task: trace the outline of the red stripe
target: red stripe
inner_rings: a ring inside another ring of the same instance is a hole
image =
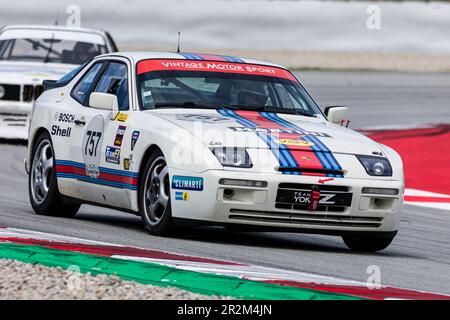
[[[138,183],[138,179],[133,177],[123,176],[115,174],[101,172],[98,178],[104,180],[116,182],[125,183],[133,185],[137,185]],[[57,164],[56,169],[58,173],[68,173],[80,175],[85,176],[87,177],[86,170],[84,169],[72,166],[62,165],[58,165]]]
[[[284,69],[275,67],[258,65],[227,62],[222,62],[176,59],[167,59],[163,60],[155,59],[140,61],[137,66],[137,71],[138,75],[148,72],[157,71],[173,70],[182,71],[216,72],[264,76],[269,76],[288,79],[297,82],[297,79],[288,71]]]
[[[450,198],[435,197],[417,196],[405,196],[404,199],[405,201],[416,202],[424,202],[443,203],[450,203]]]
[[[206,60],[215,61],[228,61],[225,58],[220,56],[207,54],[195,54],[195,55],[200,57]]]
[[[241,265],[236,263],[205,258],[174,254],[161,251],[129,247],[125,247],[104,245],[95,245],[71,243],[24,238],[4,237],[0,237],[0,242],[10,242],[28,245],[37,245],[52,249],[64,250],[96,255],[107,256],[117,255],[167,260],[174,260],[216,264],[223,265]]]
[[[363,298],[366,298],[378,300],[383,300],[388,298],[395,299],[429,300],[450,300],[450,296],[440,295],[441,294],[426,293],[412,290],[389,287],[385,287],[378,289],[369,289],[368,287],[358,286],[329,285],[323,284],[307,283],[285,280],[270,280],[264,282],[309,289],[326,292],[345,294]]]
[[[313,150],[311,146],[299,146],[285,145],[286,147],[291,153],[297,164],[299,168],[312,169],[324,169],[322,164]],[[259,128],[272,129],[285,129],[290,130],[291,128],[282,125],[264,117],[258,112],[242,110],[235,111],[240,116],[257,124]],[[305,141],[300,134],[278,133],[278,139],[287,139],[300,140]],[[325,176],[325,174],[317,173],[302,173],[303,175],[310,176]]]

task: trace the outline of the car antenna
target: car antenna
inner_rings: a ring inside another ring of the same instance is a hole
[[[58,26],[59,14],[59,10],[57,10],[56,14],[55,21],[54,25],[57,26]]]
[[[182,33],[178,32],[178,40],[177,53],[181,52],[180,51],[180,34]]]

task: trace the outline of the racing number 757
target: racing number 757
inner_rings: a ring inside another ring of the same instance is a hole
[[[85,155],[89,154],[89,156],[96,156],[97,154],[97,150],[98,146],[102,133],[100,132],[92,131],[88,130],[86,134],[87,134],[88,137],[86,141],[85,150]]]

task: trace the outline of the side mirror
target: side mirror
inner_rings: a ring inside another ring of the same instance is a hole
[[[97,108],[98,109],[111,111],[114,115],[118,113],[118,101],[117,96],[116,96],[112,94],[97,92],[93,92],[90,94],[89,101],[89,106],[93,108]]]
[[[331,122],[335,124],[341,124],[346,121],[348,121],[348,107],[342,106],[330,106],[325,108],[325,114],[327,117],[329,122]]]
[[[56,88],[58,87],[58,85],[56,80],[43,80],[42,86],[43,84],[44,91]]]

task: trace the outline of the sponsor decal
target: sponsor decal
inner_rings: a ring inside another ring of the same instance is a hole
[[[114,119],[116,121],[122,122],[126,122],[126,121],[128,118],[128,114],[127,114],[123,112],[118,112]]]
[[[66,113],[62,113],[56,112],[54,115],[54,121],[56,122],[73,123],[75,120],[75,115],[73,114]]]
[[[93,178],[98,178],[100,174],[100,170],[99,167],[92,164],[88,165],[87,164],[85,171],[86,169],[86,175]]]
[[[123,138],[125,134],[126,128],[128,127],[120,125],[119,124],[118,130],[117,130],[114,142],[114,146],[120,147],[122,146]]]
[[[278,134],[291,134],[302,135],[302,136],[306,135],[320,137],[332,138],[329,134],[321,132],[316,132],[300,130],[292,129],[267,128],[261,127],[230,127],[228,128],[236,132],[245,132],[255,133]]]
[[[120,164],[120,152],[121,152],[120,148],[119,148],[108,146],[107,145],[105,153],[106,161],[107,162],[115,164]]]
[[[185,192],[178,191],[176,192],[175,193],[175,200],[180,201],[187,201],[191,198],[190,197],[189,193]]]
[[[152,59],[139,62],[137,68],[137,72],[139,75],[145,73],[154,71],[173,70],[188,71],[211,72],[236,73],[241,74],[264,76],[270,76],[287,79],[297,82],[296,78],[288,71],[284,69],[275,67],[250,64],[227,62],[229,61],[201,61],[196,57],[192,56],[186,58],[190,60],[173,59],[175,60],[168,59],[162,60]]]
[[[130,171],[128,170],[133,170],[134,165],[133,156],[131,153],[130,156],[128,158],[124,158],[123,165],[124,170]]]
[[[336,202],[331,200],[337,195],[335,194],[321,194],[319,189],[317,188],[318,189],[314,189],[310,192],[302,191],[298,191],[294,192],[293,198],[295,203],[302,204],[312,204],[314,205],[314,202],[318,202],[315,205],[317,208],[317,204],[330,205],[336,204],[334,203]],[[310,207],[310,210],[317,210],[315,209],[311,209]]]
[[[209,146],[222,146],[222,142],[218,141],[210,141],[209,144]]]
[[[136,144],[138,140],[140,135],[140,131],[133,131],[131,139],[131,151],[133,151]]]
[[[53,125],[51,129],[51,135],[55,136],[68,137],[66,138],[70,137],[72,128],[64,128],[64,129],[57,125]]]
[[[199,177],[183,176],[173,176],[172,181],[172,187],[173,189],[177,189],[195,191],[203,191],[204,186],[204,182],[203,178]]]
[[[184,114],[182,115],[177,115],[176,118],[177,120],[192,121],[200,121],[206,123],[215,123],[232,122],[231,118],[223,117],[218,115],[198,114]]]
[[[303,147],[301,146],[310,147],[315,145],[311,142],[302,140],[292,139],[279,139],[275,141],[277,142],[277,143],[290,146],[296,146]]]
[[[302,160],[307,161],[311,161],[311,158],[308,156],[302,156]]]

